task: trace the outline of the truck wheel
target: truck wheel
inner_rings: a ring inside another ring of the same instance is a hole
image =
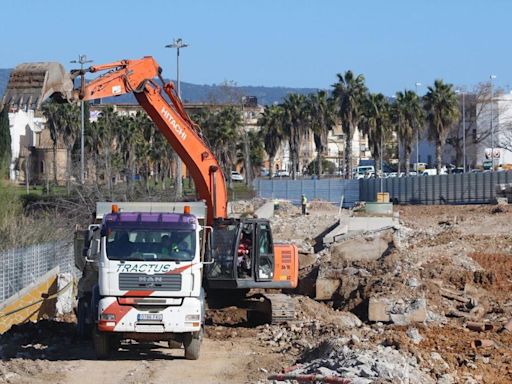
[[[112,351],[111,339],[110,335],[103,333],[99,332],[96,330],[93,334],[93,343],[95,352],[97,359],[107,359]]]
[[[87,323],[90,316],[88,305],[90,300],[82,298],[78,300],[77,311],[77,333],[79,338],[84,339],[89,339],[91,336],[91,325]]]
[[[200,352],[200,348],[202,341],[202,335],[203,331],[202,330],[196,334],[189,334],[185,335],[183,344],[185,349],[185,358],[188,360],[198,360]]]

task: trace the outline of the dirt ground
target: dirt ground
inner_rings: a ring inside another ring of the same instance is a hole
[[[207,326],[205,339],[202,347],[200,361],[184,361],[183,350],[170,350],[165,343],[144,344],[126,343],[108,361],[96,361],[90,342],[75,339],[74,324],[66,322],[44,321],[36,325],[26,324],[12,330],[1,338],[3,359],[0,365],[0,383],[45,383],[49,382],[62,383],[121,383],[125,384],[138,383],[234,383],[253,382],[266,377],[266,372],[279,370],[291,362],[276,353],[269,353],[265,347],[256,342],[256,330],[252,328],[237,327]]]
[[[455,206],[396,206],[402,228],[396,232],[392,249],[377,260],[336,260],[329,250],[318,247],[319,235],[339,220],[337,208],[323,203],[312,204],[309,216],[302,216],[296,207],[282,203],[276,217],[272,221],[275,239],[281,241],[300,241],[302,289],[290,293],[297,307],[297,320],[278,326],[248,324],[246,314],[234,308],[227,312],[210,311],[200,361],[185,361],[182,350],[170,350],[163,344],[146,345],[126,344],[108,361],[95,361],[90,343],[76,339],[72,319],[63,322],[49,321],[19,326],[0,337],[0,383],[73,383],[96,382],[123,383],[268,383],[267,377],[298,364],[303,365],[322,357],[321,342],[336,340],[343,346],[362,351],[383,347],[390,347],[408,359],[414,367],[437,383],[512,383],[512,333],[503,330],[503,326],[512,318],[512,207],[487,205]],[[427,301],[428,317],[424,323],[407,325],[369,322],[367,318],[368,298],[383,294],[404,298],[420,296]],[[315,280],[322,264],[339,268],[340,287],[332,299],[321,302],[314,300]],[[466,326],[471,322],[491,325],[492,329],[483,333],[471,330]],[[485,348],[475,345],[480,340],[490,340],[490,346]],[[332,353],[326,359],[335,372]],[[370,382],[402,382],[395,379]],[[326,367],[320,372],[331,372]]]

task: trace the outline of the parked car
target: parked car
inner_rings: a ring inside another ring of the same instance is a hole
[[[359,166],[353,171],[354,173],[353,178],[356,179],[360,179],[365,178],[366,174],[370,172],[375,172],[375,170],[374,166],[370,165],[368,166]]]
[[[278,170],[275,175],[277,177],[289,177],[290,175],[289,171],[285,170]]]
[[[236,182],[240,182],[244,181],[244,178],[239,172],[235,171],[231,171],[231,180]]]
[[[421,174],[424,176],[430,176],[437,175],[437,169],[435,168],[428,168],[430,169],[425,169],[425,171]],[[440,175],[446,175],[447,173],[446,168],[442,168],[441,171]]]
[[[265,168],[261,168],[260,171],[260,175],[261,177],[265,177],[269,176],[269,170],[268,170]]]

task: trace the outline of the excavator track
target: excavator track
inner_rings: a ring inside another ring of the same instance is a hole
[[[275,293],[277,294],[270,294],[264,293],[264,298],[270,302],[270,311],[271,309],[270,318],[272,324],[279,324],[284,322],[291,321],[295,319],[295,305],[293,299],[289,296],[285,294]]]

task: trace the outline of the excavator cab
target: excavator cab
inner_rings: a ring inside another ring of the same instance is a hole
[[[210,253],[211,263],[207,271],[207,284],[210,289],[242,289],[265,288],[293,288],[296,284],[296,277],[289,273],[296,268],[296,262],[292,256],[295,250],[291,249],[283,255],[283,248],[294,247],[293,245],[274,245],[269,221],[264,219],[254,219],[224,219],[216,222],[211,238]]]

